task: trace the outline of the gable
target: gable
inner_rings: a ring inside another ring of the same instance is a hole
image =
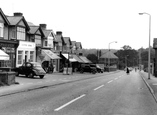
[[[3,22],[4,24],[4,20],[0,14],[0,22]]]
[[[38,30],[36,33],[36,34],[41,35],[41,32]]]
[[[21,21],[17,24],[23,27],[26,27],[22,19]]]
[[[51,31],[50,34],[47,36],[53,38],[53,35]]]

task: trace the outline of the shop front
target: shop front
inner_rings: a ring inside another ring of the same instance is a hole
[[[37,62],[39,62],[43,65],[42,66],[46,72],[49,72],[49,67],[52,66],[53,66],[53,72],[59,71],[59,64],[58,63],[61,58],[56,54],[51,51],[52,50],[45,49],[41,49],[37,54]]]
[[[5,60],[4,62],[4,60],[0,60],[0,67],[9,67],[14,68],[16,65],[16,50],[19,44],[19,41],[14,41],[8,40],[0,39],[0,50],[4,51],[5,53],[9,55],[9,60]]]
[[[19,41],[19,47],[18,45],[16,56],[17,56],[16,63],[16,67],[18,67],[22,65],[25,61],[28,62],[35,62],[36,56],[36,46],[34,42],[23,41]]]

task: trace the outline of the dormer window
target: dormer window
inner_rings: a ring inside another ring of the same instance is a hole
[[[2,23],[0,23],[0,37],[3,37],[4,28],[4,24]]]
[[[25,28],[19,27],[17,27],[17,39],[20,40],[25,40],[26,32],[25,33]]]

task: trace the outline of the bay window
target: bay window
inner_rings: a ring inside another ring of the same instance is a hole
[[[4,24],[2,23],[0,23],[0,37],[3,37],[4,28]]]
[[[25,28],[19,27],[17,27],[17,39],[20,40],[25,40],[26,34]]]

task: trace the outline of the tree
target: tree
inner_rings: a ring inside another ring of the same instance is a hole
[[[125,45],[121,48],[123,48],[123,50],[131,50],[132,49],[129,45]]]
[[[87,55],[87,59],[88,59],[94,63],[97,63],[98,61],[98,57],[94,54],[89,54]]]
[[[137,66],[138,64],[138,52],[130,47],[131,46],[125,45],[122,47],[124,49],[118,50],[115,54],[115,56],[116,54],[119,59],[119,68],[121,69],[125,67],[126,65],[131,67],[132,66]]]
[[[140,48],[138,51],[141,56],[141,64],[145,66],[143,67],[146,68],[148,67],[148,54],[149,48],[146,49]],[[154,63],[155,54],[155,50],[152,48],[151,47],[150,55],[151,59],[151,63]]]

